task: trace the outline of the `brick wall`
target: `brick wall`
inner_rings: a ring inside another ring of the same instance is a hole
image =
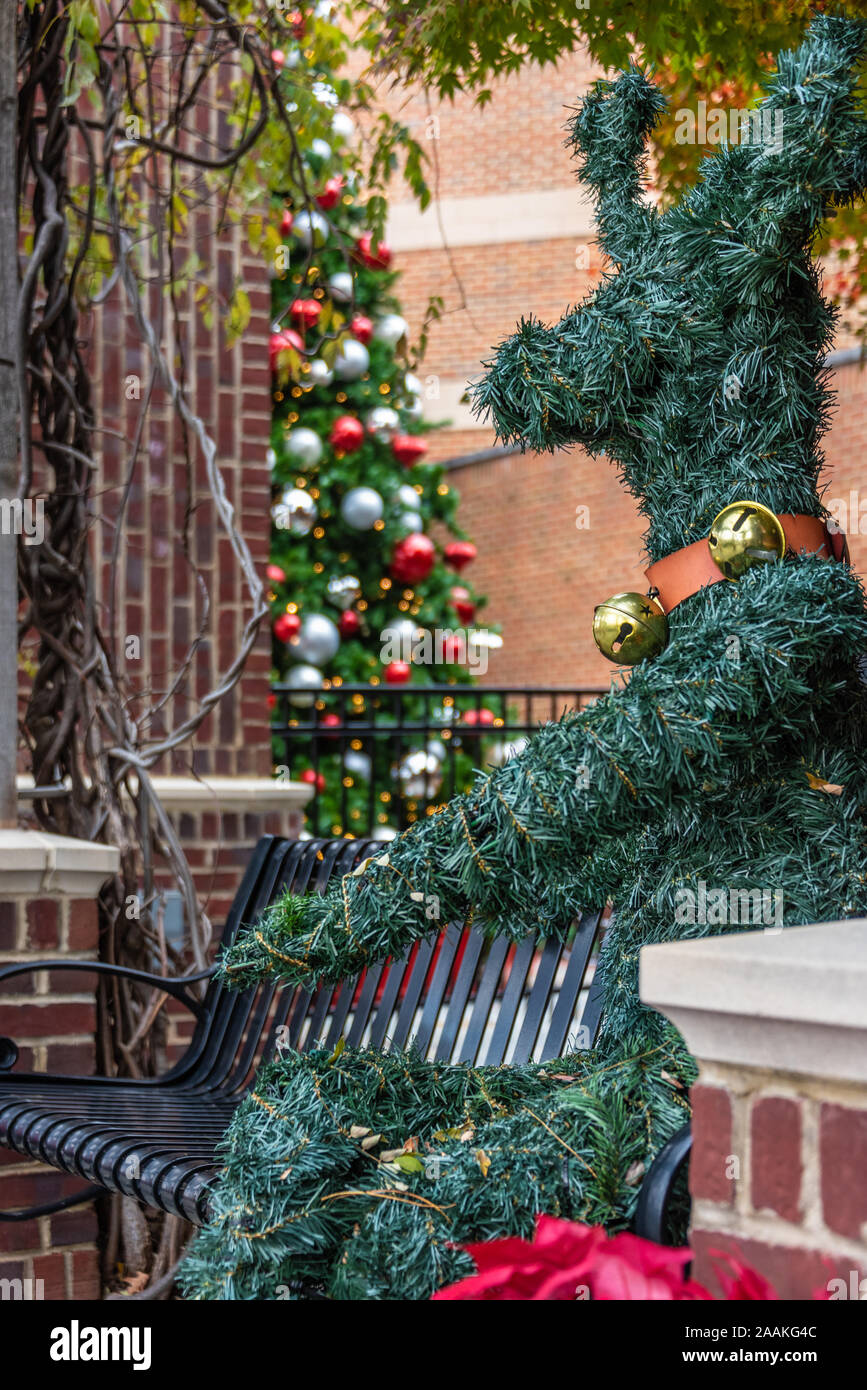
[[[748,1069],[715,1068],[704,1065],[701,1084],[692,1089],[694,1147],[689,1171],[693,1206],[690,1243],[695,1253],[694,1273],[701,1282],[718,1292],[711,1251],[728,1251],[752,1265],[771,1281],[782,1299],[810,1299],[816,1290],[842,1300],[858,1296],[859,1282],[867,1276],[867,1089]]]
[[[92,1075],[95,1063],[95,977],[83,971],[23,974],[0,987],[3,1033],[13,1038],[21,1050],[15,1071],[30,1072],[55,1071],[71,1074]],[[0,1224],[0,1279],[42,1280],[41,1295],[48,1299],[98,1299],[100,1287],[96,1213],[92,1204],[26,1222]],[[95,959],[98,935],[96,902],[65,897],[32,899],[0,898],[0,965],[41,956]],[[0,1209],[8,1210],[51,1202],[82,1188],[84,1181],[0,1147]]]

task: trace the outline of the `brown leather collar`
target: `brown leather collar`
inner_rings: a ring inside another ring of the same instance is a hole
[[[705,537],[659,560],[644,571],[657,600],[666,613],[702,588],[726,580],[714,561]],[[849,559],[845,536],[840,532],[829,532],[822,520],[803,514],[783,514],[778,517],[784,531],[790,553],[818,554],[826,558]]]

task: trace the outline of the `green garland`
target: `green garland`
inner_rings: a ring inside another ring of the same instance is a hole
[[[683,1119],[692,1063],[671,1028],[637,998],[638,955],[643,944],[747,927],[784,927],[867,912],[867,692],[858,667],[867,644],[867,607],[860,582],[845,564],[792,555],[686,599],[670,616],[670,645],[589,708],[545,727],[521,754],[413,828],[322,897],[286,898],[270,912],[259,936],[243,935],[221,963],[226,982],[338,980],[431,934],[430,904],[438,903],[441,924],[469,916],[493,934],[562,933],[579,907],[613,898],[618,910],[603,947],[605,1015],[598,1047],[552,1065],[479,1072],[363,1053],[285,1060],[263,1073],[256,1092],[284,1118],[247,1100],[229,1130],[212,1223],[196,1240],[183,1277],[190,1297],[272,1298],[276,1278],[317,1280],[332,1297],[422,1298],[467,1268],[448,1242],[529,1232],[537,1209],[623,1227],[636,1205],[636,1175]],[[539,449],[581,442],[593,453],[611,455],[650,522],[646,546],[653,561],[705,535],[722,506],[750,497],[778,512],[822,516],[819,443],[832,400],[822,366],[834,326],[809,251],[826,211],[855,200],[867,185],[867,122],[853,94],[866,31],[860,22],[820,16],[797,52],[781,55],[763,107],[784,117],[782,145],[726,147],[704,166],[702,183],[663,215],[639,197],[643,141],[662,107],[656,90],[637,69],[595,87],[572,124],[581,170],[596,195],[602,241],[614,265],[595,294],[554,328],[527,321],[498,351],[475,394],[502,437]],[[449,1160],[436,1180],[410,1176],[406,1191],[383,1195],[381,1173],[360,1152],[351,1125],[369,1128],[397,1147],[413,1135]],[[707,892],[724,904],[756,893],[773,911],[749,921],[682,907]],[[473,1140],[439,1140],[436,1133],[470,1121]]]

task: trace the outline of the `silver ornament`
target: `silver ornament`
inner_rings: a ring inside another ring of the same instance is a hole
[[[444,743],[438,739],[431,739],[426,745],[426,751],[429,756],[435,758],[440,762],[444,762],[447,756],[447,749]]]
[[[503,647],[503,639],[501,635],[482,629],[469,631],[467,635],[467,645],[482,650],[497,650]]]
[[[399,429],[400,421],[398,414],[394,409],[388,406],[378,406],[369,411],[366,415],[364,421],[367,431],[382,442],[387,442],[393,434]]]
[[[348,114],[338,111],[332,119],[331,128],[338,144],[344,144],[349,142],[353,139],[355,132],[355,124]]]
[[[369,781],[372,767],[370,756],[362,752],[349,749],[346,753],[343,762],[345,771],[351,775]]]
[[[307,535],[315,524],[318,514],[315,503],[306,491],[295,488],[286,488],[280,499],[271,509],[272,517],[277,528],[300,536]]]
[[[405,795],[411,798],[430,798],[436,795],[442,781],[442,768],[439,760],[423,751],[410,753],[397,768],[397,777],[402,784]]]
[[[323,247],[328,237],[329,225],[327,220],[320,212],[303,210],[295,217],[292,229],[292,234],[302,245],[307,250]]]
[[[408,484],[403,484],[398,489],[395,495],[396,499],[402,506],[408,510],[416,510],[419,504],[420,498],[414,487]]]
[[[421,516],[418,512],[403,512],[398,519],[398,524],[410,534],[415,533],[419,533],[423,531],[423,520]]]
[[[292,655],[304,662],[325,665],[336,653],[340,644],[339,631],[330,618],[321,614],[313,614],[303,619],[300,631],[291,645]]]
[[[330,161],[332,157],[332,150],[330,145],[324,140],[320,138],[316,138],[310,143],[309,151],[315,158],[323,163]]]
[[[401,408],[408,423],[412,424],[416,424],[420,423],[424,416],[424,409],[421,399],[417,397],[413,397],[408,401],[403,403]]]
[[[306,380],[311,386],[329,386],[333,380],[333,371],[322,358],[311,359],[309,366],[309,373],[305,374]]]
[[[369,369],[369,355],[366,346],[356,339],[348,338],[343,340],[337,357],[334,364],[334,373],[339,380],[346,381],[353,381],[362,377]]]
[[[275,450],[270,446],[266,451],[266,461],[272,473],[277,463],[277,456]]]
[[[303,467],[313,467],[321,460],[323,453],[323,442],[317,433],[308,427],[299,427],[290,430],[286,436],[285,445],[289,457],[292,462]]]
[[[395,660],[400,660],[412,663],[416,646],[424,636],[424,629],[420,628],[416,622],[410,619],[396,619],[383,628],[380,633],[381,651],[381,659],[385,664]]]
[[[403,381],[403,388],[407,395],[414,396],[420,396],[422,393],[422,384],[419,378],[415,374],[407,372],[404,376]]]
[[[354,291],[353,275],[347,271],[339,271],[330,276],[327,283],[329,291],[333,299],[338,302],[348,302],[352,300]]]
[[[372,529],[375,523],[382,518],[384,509],[383,499],[375,489],[363,486],[351,489],[345,494],[340,503],[340,515],[345,522],[354,529],[364,531]]]
[[[314,703],[314,695],[305,692],[317,692],[321,689],[323,679],[321,671],[311,665],[299,665],[290,670],[287,677],[286,683],[292,693],[288,696],[290,704],[297,707],[308,707]]]
[[[387,344],[393,348],[408,334],[408,325],[405,319],[397,314],[388,314],[383,316],[375,322],[373,333],[374,338]]]
[[[329,601],[343,611],[347,610],[361,597],[362,587],[358,578],[352,575],[332,576],[326,587],[326,593]]]
[[[378,841],[389,842],[397,838],[399,832],[392,827],[385,825],[377,825],[371,833],[370,838]]]

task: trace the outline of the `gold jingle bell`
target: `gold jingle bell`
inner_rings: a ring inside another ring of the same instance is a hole
[[[737,501],[723,508],[714,520],[708,538],[708,543],[713,560],[726,578],[736,580],[755,564],[774,562],[782,558],[786,552],[787,544],[784,530],[776,515],[769,509],[754,501]]]
[[[659,654],[668,643],[668,621],[665,614],[650,597],[633,592],[618,593],[594,609],[593,634],[597,647],[607,659],[618,664],[631,665]]]

